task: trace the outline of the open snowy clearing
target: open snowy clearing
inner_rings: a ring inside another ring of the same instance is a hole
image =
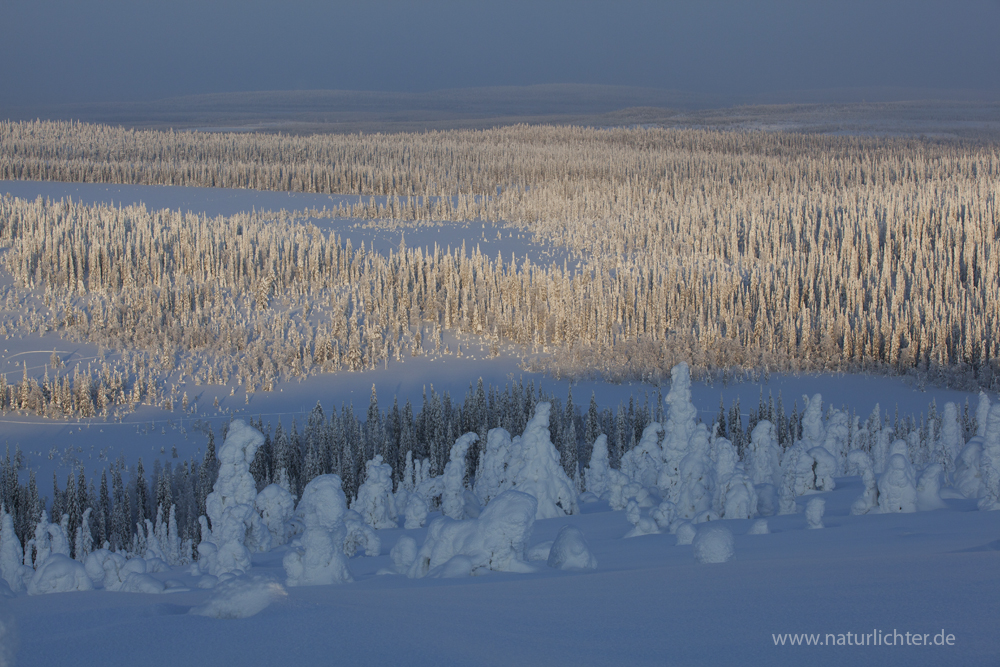
[[[977,512],[973,501],[949,499],[947,510],[901,515],[848,516],[849,506],[861,491],[857,478],[842,478],[833,492],[819,494],[826,499],[825,530],[807,530],[803,514],[767,518],[771,534],[747,535],[753,520],[722,521],[735,535],[735,559],[722,564],[701,564],[670,533],[623,539],[630,527],[623,512],[611,512],[605,501],[582,506],[582,515],[537,521],[529,545],[553,539],[564,524],[579,526],[598,562],[596,571],[563,573],[536,561],[537,573],[494,573],[463,579],[411,579],[398,575],[375,576],[378,570],[391,567],[389,552],[403,534],[422,542],[427,530],[378,530],[383,545],[378,557],[357,556],[349,560],[356,582],[342,585],[292,588],[273,594],[261,589],[242,603],[251,608],[274,598],[258,615],[240,619],[207,618],[187,613],[213,596],[213,591],[191,590],[166,596],[89,591],[6,600],[5,623],[14,623],[19,665],[84,664],[121,665],[347,663],[362,665],[400,664],[565,665],[717,665],[730,663],[780,665],[986,665],[997,658],[994,626],[1000,607],[995,593],[1000,585],[998,526],[994,512]],[[859,635],[894,632],[954,634],[953,646],[775,646],[774,634],[795,633]],[[255,556],[252,574],[283,584],[282,548]],[[182,570],[153,574],[158,580],[193,589],[196,579]]]

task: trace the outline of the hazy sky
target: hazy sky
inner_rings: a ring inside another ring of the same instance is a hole
[[[1000,90],[1000,0],[860,0],[855,2],[792,0],[603,2],[535,0],[397,1],[377,0],[0,0],[0,106],[60,102],[140,100],[199,93],[251,90],[328,89],[415,91],[478,86],[571,83],[620,84],[726,94],[742,94],[801,89],[882,86]]]

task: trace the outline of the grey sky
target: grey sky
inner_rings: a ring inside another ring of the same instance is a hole
[[[563,83],[617,84],[739,95],[785,90],[883,86],[1000,91],[1000,3],[996,0],[819,2],[771,0],[666,2],[515,0],[473,2],[360,0],[354,2],[294,0],[3,0],[0,8],[0,106],[94,101],[145,100],[187,94],[252,90],[323,89],[415,91],[482,86]]]

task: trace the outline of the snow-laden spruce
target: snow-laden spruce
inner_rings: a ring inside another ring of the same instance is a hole
[[[294,498],[289,491],[277,484],[270,484],[260,491],[255,500],[255,506],[261,517],[261,520],[268,530],[271,536],[271,542],[272,548],[287,543],[288,523],[294,515],[295,505]]]
[[[745,470],[754,485],[767,484],[772,484],[776,486],[780,485],[780,462],[781,450],[773,424],[767,420],[760,420],[751,433],[750,443],[746,455]]]
[[[662,445],[662,466],[658,481],[658,486],[662,498],[680,505],[679,500],[682,477],[681,465],[691,448],[690,444],[698,426],[696,422],[697,410],[691,400],[691,390],[690,373],[688,365],[682,362],[671,369],[671,387],[665,400],[667,407],[667,420],[664,426],[664,439]]]
[[[584,472],[585,489],[599,498],[603,498],[609,489],[609,473],[610,467],[608,449],[607,435],[601,433],[595,441],[593,446],[589,465]]]
[[[0,507],[0,578],[4,579],[14,593],[19,593],[25,590],[25,584],[23,578],[23,554],[20,542],[15,532],[12,515]]]
[[[357,497],[351,508],[360,514],[364,522],[376,529],[397,528],[397,516],[392,491],[392,469],[390,465],[384,463],[381,455],[377,455],[371,460],[366,463],[366,475],[364,483],[358,488]]]
[[[560,463],[560,456],[550,439],[549,423],[551,404],[547,402],[539,402],[535,407],[534,415],[528,423],[522,436],[512,443],[512,455],[507,471],[513,489],[533,496],[537,501],[536,519],[545,519],[578,513],[576,488],[573,481],[569,479]]]
[[[466,518],[466,504],[464,479],[466,472],[466,456],[470,446],[479,440],[479,437],[474,431],[463,435],[457,439],[451,449],[449,460],[444,469],[444,489],[442,495],[442,505],[441,509],[444,516],[458,520]]]
[[[982,485],[981,492],[982,494],[978,504],[980,510],[1000,510],[1000,403],[989,407],[985,420],[985,426],[982,437],[983,441],[979,465]]]
[[[340,478],[336,475],[328,474],[316,477],[307,484],[295,512],[296,517],[304,527],[303,533],[291,543],[289,552],[283,557],[283,564],[287,577],[286,585],[295,586],[322,585],[354,581],[343,548],[346,530],[343,519],[348,510]]]
[[[878,499],[880,511],[884,513],[908,513],[917,511],[917,496],[914,475],[911,466],[903,453],[894,453],[889,457],[886,470],[878,480]]]
[[[202,533],[202,541],[198,546],[199,559],[196,566],[201,572],[217,576],[224,573],[244,573],[251,567],[251,549],[265,551],[271,547],[270,534],[256,510],[257,486],[249,469],[257,450],[264,442],[264,435],[241,420],[235,420],[229,424],[226,438],[218,453],[219,471],[213,490],[206,498],[206,512],[210,523],[209,530]]]
[[[487,570],[519,572],[530,572],[534,569],[526,563],[525,549],[535,521],[538,502],[534,496],[513,489],[500,494],[489,503],[478,519],[459,521],[442,516],[431,523],[426,538],[408,572],[408,577],[417,578],[428,576],[467,576]]]

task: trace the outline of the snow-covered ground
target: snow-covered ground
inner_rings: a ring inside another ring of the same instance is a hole
[[[914,514],[849,516],[850,503],[862,492],[857,478],[843,478],[826,494],[825,529],[808,531],[803,513],[769,518],[770,535],[747,535],[752,520],[722,521],[735,535],[735,559],[722,564],[702,564],[669,533],[623,539],[630,527],[623,512],[612,512],[605,501],[584,505],[582,515],[536,521],[529,545],[553,539],[564,524],[580,527],[598,563],[596,571],[560,572],[536,561],[534,574],[491,572],[483,576],[454,579],[415,579],[374,573],[392,566],[389,552],[403,534],[422,542],[428,529],[378,531],[383,546],[378,557],[356,556],[349,561],[356,581],[342,585],[251,589],[236,607],[252,609],[274,599],[262,612],[245,619],[215,619],[187,613],[218,593],[196,589],[161,595],[96,591],[0,599],[8,634],[2,641],[19,645],[16,664],[25,666],[62,664],[143,665],[224,664],[250,665],[340,663],[362,665],[727,665],[994,665],[999,652],[994,628],[1000,609],[1000,525],[996,513],[976,511],[974,501],[947,499],[948,509]],[[853,636],[891,632],[930,634],[931,646],[776,646],[774,636],[785,633]],[[283,548],[254,557],[253,575],[284,584]],[[195,586],[195,577],[177,570],[151,576],[187,587]],[[952,646],[933,646],[934,634],[955,635]]]
[[[533,572],[491,572],[471,578],[414,578],[377,572],[395,567],[390,553],[405,535],[424,545],[429,528],[379,530],[380,555],[350,557],[351,583],[321,586],[287,586],[286,546],[254,555],[249,577],[210,590],[197,588],[201,578],[183,567],[148,575],[167,586],[167,595],[95,591],[0,598],[0,665],[101,664],[271,664],[318,663],[448,665],[872,664],[887,665],[994,664],[1000,655],[994,624],[1000,613],[1000,513],[978,511],[976,502],[945,488],[946,508],[928,512],[852,516],[849,509],[864,489],[860,477],[841,477],[832,491],[798,497],[799,513],[767,517],[769,534],[748,534],[754,519],[720,519],[735,536],[735,559],[722,563],[702,563],[669,532],[624,538],[633,528],[626,511],[612,511],[607,500],[580,503],[581,514],[534,522],[529,548],[555,539],[565,525],[580,528],[598,565],[595,570],[561,571],[532,560]],[[445,337],[447,346],[463,345],[463,357],[429,355],[390,362],[382,369],[312,376],[248,396],[239,386],[181,385],[199,407],[188,415],[145,405],[117,420],[49,420],[10,413],[0,416],[0,446],[21,447],[45,495],[52,476],[83,466],[91,479],[121,453],[131,460],[201,456],[208,426],[217,432],[234,417],[262,417],[264,423],[302,421],[318,400],[327,409],[350,403],[363,412],[374,384],[382,408],[410,399],[418,410],[425,387],[460,401],[478,378],[498,386],[520,378],[564,400],[571,383],[520,370],[522,351],[508,346],[495,358],[480,341]],[[977,404],[974,395],[931,387],[919,390],[896,378],[839,375],[771,376],[765,380],[693,385],[691,397],[701,421],[712,424],[721,398],[727,407],[738,397],[745,413],[780,393],[786,410],[818,392],[826,405],[847,409],[865,420],[877,403],[883,414],[920,415],[932,401]],[[146,204],[218,215],[247,210],[304,210],[337,202],[328,196],[186,188],[2,182],[0,193]],[[54,350],[69,368],[114,354],[91,345],[66,342],[52,332],[0,341],[0,372],[15,382],[25,370],[40,378]],[[406,245],[480,243],[488,253],[539,253],[532,261],[551,261],[559,254],[502,227],[450,226],[406,229]],[[577,382],[572,385],[574,403],[585,410],[592,393],[601,407],[657,402],[656,386]],[[385,251],[398,245],[400,232],[337,221],[337,233]],[[874,637],[891,633],[929,636],[931,646],[872,645]],[[825,499],[824,530],[807,530],[806,501]],[[849,639],[853,645],[792,646],[787,634],[816,634],[821,645]],[[941,632],[946,646],[932,645]]]

